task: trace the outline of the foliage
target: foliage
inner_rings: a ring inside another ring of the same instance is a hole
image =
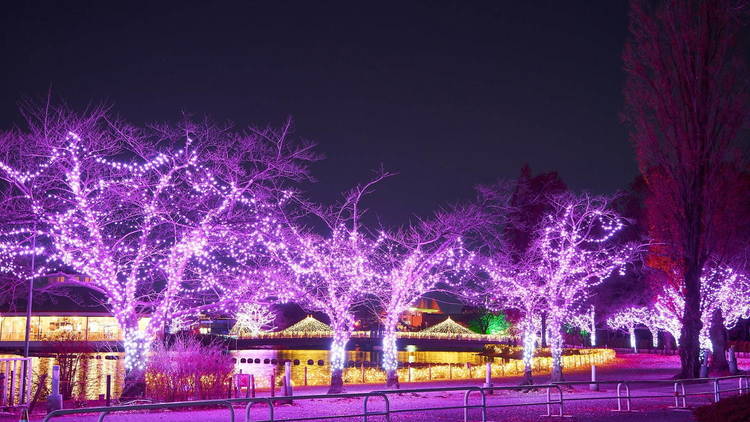
[[[60,368],[60,393],[65,400],[69,400],[76,397],[76,384],[81,384],[91,381],[84,375],[82,378],[78,377],[80,368],[83,360],[87,359],[87,354],[94,351],[93,347],[88,342],[82,342],[80,337],[72,335],[63,337],[54,342],[52,348],[55,362]],[[79,388],[79,391],[85,391],[85,388]]]
[[[506,335],[511,328],[511,324],[508,320],[504,312],[491,313],[487,312],[478,317],[471,320],[468,325],[473,331],[481,334],[502,335]]]
[[[225,397],[234,367],[233,359],[225,351],[223,346],[219,343],[203,344],[195,337],[181,335],[175,337],[171,344],[156,343],[151,350],[152,355],[148,362],[145,375],[147,388],[147,394],[149,398],[160,401],[181,401],[195,399],[211,399]]]
[[[717,421],[732,422],[745,422],[750,420],[750,393],[733,397],[725,398],[715,403],[699,407],[693,412],[698,422],[713,422]]]
[[[254,336],[266,331],[270,331],[274,329],[273,324],[275,317],[275,313],[266,305],[255,303],[246,303],[241,305],[235,317],[236,321],[235,324],[230,331],[230,335],[235,335],[240,337],[247,336]]]

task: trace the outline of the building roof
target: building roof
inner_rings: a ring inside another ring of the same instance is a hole
[[[309,314],[307,317],[280,332],[289,334],[293,333],[297,333],[326,332],[331,333],[333,332],[332,328],[328,325],[316,319]]]
[[[420,333],[439,333],[460,334],[477,335],[473,331],[456,322],[449,317],[447,319],[437,324],[420,331]]]

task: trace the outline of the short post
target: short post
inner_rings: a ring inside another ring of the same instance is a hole
[[[255,383],[254,374],[250,374],[250,385],[251,397],[254,398],[255,398],[256,394],[255,389]]]
[[[271,397],[275,397],[275,373],[274,373],[270,375],[270,395]]]
[[[111,406],[111,375],[106,375],[106,393],[105,398],[107,407]]]
[[[432,379],[432,364],[430,363],[428,363],[428,377],[431,382]]]
[[[591,379],[592,383],[590,385],[590,390],[593,391],[599,391],[599,387],[597,383],[596,382],[596,365],[591,365]]]
[[[285,387],[284,395],[287,396],[292,396],[293,394],[292,386],[291,367],[292,362],[289,361],[285,362],[285,373],[284,377]]]
[[[308,384],[308,369],[306,365],[304,368],[304,386],[307,386]]]
[[[361,381],[364,385],[365,381],[365,370],[364,361],[362,361],[361,364]]]
[[[449,365],[449,379],[452,379],[452,363],[447,364]]]
[[[410,362],[408,365],[407,372],[408,370],[408,382],[411,382],[412,374],[412,366]]]
[[[60,393],[60,369],[59,365],[54,365],[52,372],[52,388],[47,400],[47,407],[48,413],[53,411],[58,410],[63,408],[63,402],[62,397]]]
[[[485,382],[483,386],[485,388],[492,389],[493,386],[491,378],[492,374],[492,365],[491,361],[486,363]],[[487,393],[487,394],[491,395],[493,393],[490,389]]]
[[[709,351],[704,349],[703,352],[703,360],[700,367],[699,377],[704,378],[708,377],[709,367],[710,356],[710,352]]]
[[[734,345],[733,345],[729,347],[728,354],[728,360],[729,372],[733,375],[739,374]]]

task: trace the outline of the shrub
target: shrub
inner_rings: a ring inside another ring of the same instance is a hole
[[[180,401],[192,399],[205,399],[225,397],[230,379],[234,366],[231,356],[225,353],[222,345],[218,343],[203,344],[194,337],[185,335],[175,337],[173,342],[168,345],[161,343],[154,345],[146,370],[147,395],[153,399],[163,401]]]
[[[722,399],[719,402],[697,408],[694,412],[696,419],[700,422],[745,422],[750,421],[750,393],[738,396]]]

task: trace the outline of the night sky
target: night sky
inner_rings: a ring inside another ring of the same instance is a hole
[[[623,104],[621,92],[624,78],[620,57],[627,30],[627,3],[623,0],[602,1],[470,2],[339,2],[317,1],[216,2],[194,1],[170,2],[12,2],[4,5],[0,27],[2,34],[2,77],[0,81],[0,127],[7,128],[20,122],[16,104],[23,99],[44,97],[51,86],[54,95],[79,108],[90,102],[108,102],[121,116],[137,124],[177,119],[182,112],[236,122],[237,126],[278,124],[292,116],[297,135],[316,142],[327,158],[312,167],[317,183],[306,188],[314,200],[332,201],[353,184],[366,180],[380,164],[401,174],[382,185],[366,204],[388,224],[404,224],[412,214],[425,215],[440,205],[473,197],[473,185],[516,176],[525,162],[536,171],[558,170],[571,188],[607,194],[626,187],[636,174],[633,152],[618,116]]]

